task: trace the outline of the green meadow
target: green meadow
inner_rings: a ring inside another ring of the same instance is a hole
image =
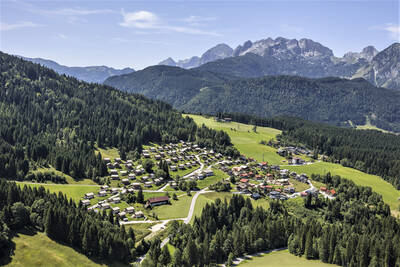
[[[43,186],[45,189],[50,191],[50,193],[56,193],[61,192],[67,196],[68,198],[72,198],[74,201],[78,202],[81,200],[85,193],[93,192],[93,193],[97,192],[100,188],[100,186],[94,185],[82,185],[78,184],[74,185],[54,184],[38,184],[27,182],[17,182],[20,186],[24,186],[25,185],[33,187],[38,187]]]
[[[259,161],[266,161],[272,164],[281,164],[284,158],[276,154],[276,149],[273,148],[259,143],[263,140],[267,142],[271,139],[275,139],[276,135],[281,133],[281,131],[276,129],[265,127],[257,127],[256,133],[252,131],[254,126],[235,122],[224,123],[226,122],[217,122],[212,118],[208,118],[198,115],[186,115],[192,118],[199,125],[204,124],[209,127],[218,130],[223,130],[227,132],[231,138],[231,141],[240,152]]]
[[[6,266],[14,267],[39,266],[52,266],[65,267],[86,266],[90,267],[105,266],[127,266],[127,265],[108,263],[96,263],[84,255],[67,246],[65,246],[54,241],[49,238],[43,233],[29,234],[18,234],[18,236],[13,238],[13,242],[15,242],[16,247],[10,263]]]
[[[308,260],[303,257],[298,257],[294,255],[290,254],[288,250],[278,251],[269,253],[264,255],[252,257],[252,258],[244,261],[237,266],[244,267],[261,267],[259,266],[268,267],[279,267],[283,266],[288,267],[318,267],[337,266],[330,264],[324,263],[318,260]]]

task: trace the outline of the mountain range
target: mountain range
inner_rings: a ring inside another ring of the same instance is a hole
[[[76,67],[70,67],[61,65],[54,61],[40,58],[34,58],[20,57],[24,59],[41,65],[52,69],[60,74],[64,74],[68,76],[71,76],[83,81],[90,82],[99,83],[103,83],[108,77],[118,75],[126,74],[136,71],[132,68],[116,69],[105,66],[98,66]]]
[[[364,78],[376,86],[400,90],[399,60],[400,50],[400,44],[396,43],[380,52],[372,46],[368,46],[360,52],[348,52],[341,58],[334,56],[332,50],[310,39],[288,39],[280,37],[275,39],[269,38],[254,42],[248,41],[234,49],[225,44],[220,44],[208,50],[200,57],[195,57],[175,62],[171,57],[158,64],[163,65],[176,66],[189,69],[193,68],[241,77],[260,77],[266,75],[274,75],[281,74],[302,76],[312,78],[317,78],[333,76],[345,78]]]
[[[336,125],[348,126],[353,124],[362,125],[369,119],[372,124],[384,129],[395,131],[400,131],[400,91],[376,87],[362,78],[350,79],[332,77],[322,78],[308,78],[296,76],[280,75],[274,75],[252,78],[244,78],[203,70],[202,68],[186,69],[161,65],[149,67],[143,70],[125,75],[110,77],[104,83],[124,91],[142,94],[151,98],[166,101],[176,108],[186,112],[211,114],[235,112],[266,117],[281,115],[286,115],[298,117],[313,121],[324,122]],[[248,56],[255,56],[253,53]]]

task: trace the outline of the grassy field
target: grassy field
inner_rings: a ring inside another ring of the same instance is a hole
[[[214,172],[214,176],[206,177],[206,178],[202,180],[198,180],[197,183],[198,188],[202,189],[218,182],[219,181],[223,180],[228,177],[228,175],[222,171],[218,169],[214,168],[212,168],[213,172]]]
[[[96,183],[89,179],[84,179],[76,180],[70,176],[59,171],[54,168],[54,167],[51,166],[47,168],[39,168],[34,171],[33,172],[33,173],[44,172],[53,172],[58,175],[61,176],[65,177],[66,180],[68,184],[80,184],[91,185],[95,185]]]
[[[226,131],[231,138],[232,142],[239,151],[249,157],[252,157],[259,161],[263,161],[263,159],[271,164],[281,164],[284,158],[276,154],[276,149],[272,148],[272,147],[260,144],[261,140],[269,141],[270,139],[274,139],[276,135],[281,133],[281,131],[276,129],[265,127],[257,127],[257,132],[252,132],[253,126],[234,122],[227,123],[217,122],[212,119],[214,118],[207,118],[197,115],[187,115],[194,119],[195,122],[199,125],[205,124],[207,126],[214,129]]]
[[[109,159],[114,160],[115,158],[119,158],[120,156],[117,148],[100,148],[96,146],[96,152],[101,154],[102,158],[111,158]]]
[[[51,184],[38,184],[23,182],[16,182],[21,186],[25,185],[33,187],[38,187],[42,186],[47,190],[48,190],[52,193],[57,193],[61,191],[63,194],[67,195],[68,198],[71,198],[77,202],[79,202],[82,197],[83,197],[85,193],[94,192],[98,191],[100,187],[101,186],[89,185],[73,185]]]
[[[176,201],[171,198],[170,200],[171,204],[172,205],[167,205],[157,206],[155,207],[151,210],[149,210],[149,213],[155,212],[160,220],[166,219],[185,218],[189,215],[188,214],[191,202],[193,196],[189,196],[185,195],[186,196],[179,197]]]
[[[73,267],[78,266],[127,266],[120,264],[99,264],[92,261],[84,255],[77,252],[73,249],[55,242],[50,239],[43,233],[38,233],[34,235],[19,234],[18,237],[12,238],[16,245],[15,253],[12,257],[12,261],[6,266],[19,266],[23,267],[28,266],[50,266],[65,267],[69,266]]]
[[[125,225],[125,229],[128,231],[129,228],[131,228],[134,230],[136,241],[136,243],[140,242],[143,239],[151,233],[152,232],[148,229],[150,228],[157,223],[140,223],[138,224],[133,224]]]
[[[274,252],[260,256],[254,257],[239,264],[240,267],[261,267],[259,266],[268,267],[279,267],[283,266],[288,267],[318,267],[333,266],[337,265],[327,264],[322,262],[318,260],[307,260],[307,259],[295,256],[289,253],[288,250],[283,250],[281,251]]]
[[[350,168],[344,167],[340,165],[326,162],[320,162],[310,165],[296,166],[284,167],[297,172],[298,173],[305,173],[309,175],[313,173],[318,174],[325,174],[330,171],[334,175],[339,175],[350,180],[354,181],[356,184],[364,186],[370,186],[376,192],[382,195],[385,202],[390,205],[391,209],[393,210],[397,209],[400,201],[396,200],[400,197],[400,191],[396,190],[392,185],[384,180],[378,176],[367,174],[357,170]]]

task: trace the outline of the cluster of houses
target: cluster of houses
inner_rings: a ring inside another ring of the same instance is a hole
[[[296,190],[294,186],[291,185],[290,179],[294,179],[303,183],[309,183],[308,176],[305,174],[298,174],[285,169],[281,170],[279,166],[273,165],[269,166],[267,162],[256,162],[252,160],[248,160],[248,162],[239,166],[234,166],[229,170],[223,169],[231,176],[237,177],[236,189],[240,192],[247,194],[251,194],[251,198],[257,199],[263,195],[265,195],[273,199],[279,199],[283,200],[288,199],[288,196],[294,194]]]
[[[232,122],[232,118],[227,117],[225,118],[214,117],[214,121],[221,122]]]

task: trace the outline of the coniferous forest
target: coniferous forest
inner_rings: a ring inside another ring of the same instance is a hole
[[[184,118],[169,105],[160,101],[150,100],[142,96],[124,93],[107,86],[82,82],[77,79],[60,75],[47,68],[4,53],[0,54],[0,177],[21,180],[25,179],[30,169],[40,166],[50,165],[62,172],[78,179],[89,178],[94,180],[108,173],[100,155],[95,155],[95,147],[115,147],[122,151],[138,156],[142,149],[142,145],[150,142],[161,143],[175,142],[179,140],[192,141],[215,150],[235,156],[239,153],[232,147],[229,136],[225,133],[198,126],[189,118]]]

